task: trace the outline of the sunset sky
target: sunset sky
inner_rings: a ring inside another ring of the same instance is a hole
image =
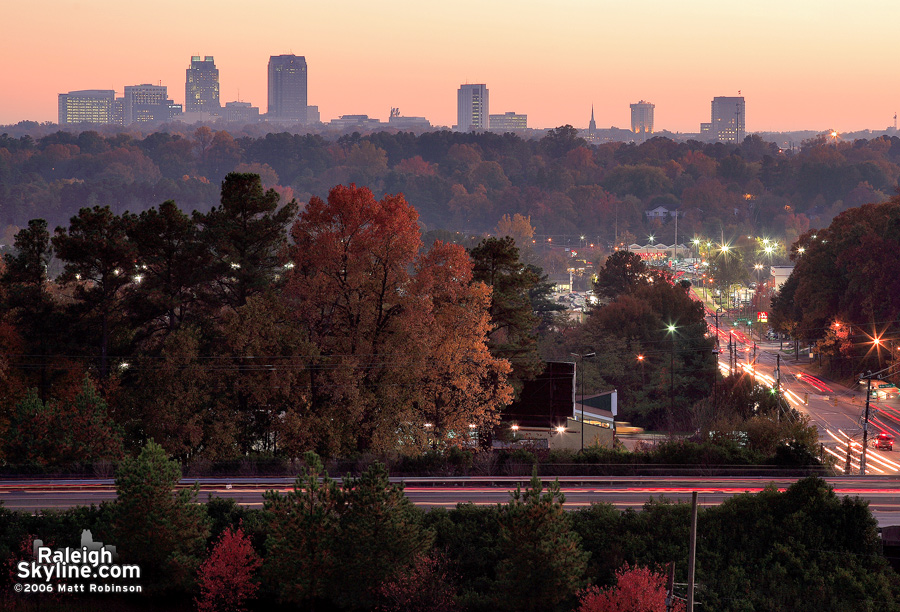
[[[695,133],[709,116],[712,97],[744,95],[748,131],[885,129],[900,108],[900,83],[895,29],[900,20],[900,2],[892,1],[770,0],[639,0],[455,0],[451,2],[343,0],[159,0],[136,2],[117,0],[3,0],[4,33],[0,40],[0,124],[57,120],[57,94],[80,89],[115,89],[120,96],[125,85],[162,82],[175,102],[183,102],[185,73],[192,55],[213,55],[220,72],[221,101],[246,100],[266,111],[266,69],[269,56],[287,53],[305,55],[309,68],[309,104],[318,105],[323,122],[344,114],[364,114],[386,120],[393,105],[405,116],[425,116],[437,125],[451,126],[456,121],[456,89],[464,82],[488,84],[491,114],[512,111],[528,114],[528,127],[587,126],[593,103],[598,127],[630,126],[629,104],[641,99],[655,103],[656,128]]]

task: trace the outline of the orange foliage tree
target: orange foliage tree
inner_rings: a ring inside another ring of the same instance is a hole
[[[445,424],[441,434],[491,422],[506,399],[506,364],[484,353],[486,289],[479,284],[471,285],[471,266],[460,249],[441,245],[419,260],[420,238],[416,211],[400,196],[386,196],[377,201],[370,190],[352,185],[333,187],[326,202],[314,196],[293,226],[292,269],[286,293],[289,304],[318,353],[309,358],[309,411],[305,415],[322,451],[335,452],[351,450],[394,448],[400,436],[414,447],[424,441],[425,417],[440,412]],[[480,391],[466,387],[476,383]]]
[[[627,564],[616,572],[617,586],[601,589],[594,585],[582,591],[579,597],[580,605],[577,612],[666,612],[666,576],[645,567],[631,567]],[[683,612],[685,608],[683,601],[675,601],[672,610],[676,612]]]

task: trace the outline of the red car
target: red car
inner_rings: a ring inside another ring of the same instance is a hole
[[[878,433],[873,440],[873,444],[876,449],[886,450],[891,451],[893,446],[894,438],[892,435],[885,433]]]

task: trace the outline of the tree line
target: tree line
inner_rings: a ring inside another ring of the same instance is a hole
[[[817,352],[825,356],[824,365],[838,375],[854,376],[867,370],[877,371],[890,367],[886,375],[897,375],[895,366],[900,347],[897,342],[900,331],[900,267],[896,254],[900,244],[900,196],[895,195],[888,201],[850,209],[837,216],[828,227],[805,232],[790,249],[795,269],[772,301],[773,326],[805,344],[815,345]]]
[[[664,568],[672,562],[677,585],[686,582],[691,507],[658,498],[635,512],[600,503],[569,511],[558,482],[544,483],[535,475],[527,487],[515,489],[507,503],[488,506],[461,504],[452,509],[420,510],[405,497],[402,484],[392,484],[383,465],[375,463],[359,476],[332,480],[315,454],[309,453],[293,488],[284,493],[268,491],[262,509],[247,508],[216,497],[198,505],[194,488],[175,489],[180,469],[157,444],[148,443],[140,454],[123,462],[116,475],[116,502],[31,515],[0,508],[0,560],[11,571],[0,573],[0,600],[24,611],[26,605],[73,605],[81,595],[42,596],[38,602],[11,590],[16,563],[30,560],[35,537],[52,547],[78,546],[82,529],[90,528],[95,540],[117,546],[120,562],[140,565],[143,594],[122,598],[104,595],[105,608],[125,610],[150,603],[174,610],[209,610],[276,609],[418,611],[559,611],[664,610]],[[806,478],[781,492],[770,486],[757,494],[745,493],[699,511],[695,600],[715,610],[898,610],[900,579],[883,558],[875,521],[865,501],[837,497],[831,487],[818,478]],[[676,586],[675,596],[685,597],[684,587]]]
[[[219,182],[231,171],[260,173],[265,184],[289,199],[325,198],[332,185],[353,183],[370,188],[376,195],[402,193],[418,208],[426,228],[478,233],[491,230],[503,215],[530,215],[541,237],[586,237],[586,241],[606,245],[618,241],[645,243],[648,233],[670,245],[675,239],[672,219],[648,220],[643,212],[660,206],[681,211],[679,233],[681,237],[767,235],[790,243],[812,226],[821,226],[847,208],[888,199],[900,176],[900,140],[896,136],[835,143],[823,137],[805,142],[798,153],[787,152],[753,134],[737,146],[690,141],[681,144],[660,136],[640,144],[610,143],[589,146],[572,126],[562,126],[539,140],[524,140],[512,134],[466,134],[449,132],[351,134],[332,141],[318,135],[272,134],[250,136],[202,127],[192,131],[159,132],[146,135],[56,132],[39,138],[0,136],[0,240],[8,244],[19,227],[35,216],[48,219],[51,226],[63,224],[85,204],[107,206],[115,213],[145,211],[168,199],[179,201],[185,209],[206,212],[217,204]]]
[[[7,462],[51,464],[111,459],[153,437],[182,461],[202,455],[213,460],[259,452],[297,457],[310,448],[327,455],[461,445],[490,432],[502,407],[511,402],[515,382],[541,368],[534,335],[535,319],[527,293],[541,277],[520,262],[512,241],[487,240],[470,254],[460,246],[438,242],[423,248],[415,211],[401,195],[376,199],[367,188],[337,186],[325,201],[315,197],[299,212],[295,201],[283,203],[275,190],[264,191],[259,175],[232,173],[223,180],[220,206],[189,216],[171,200],[139,214],[116,215],[107,207],[85,208],[50,236],[45,220],[35,219],[18,234],[0,277],[2,414]],[[73,442],[48,453],[56,431],[66,432]],[[62,271],[55,279],[47,276],[52,257],[61,261]]]

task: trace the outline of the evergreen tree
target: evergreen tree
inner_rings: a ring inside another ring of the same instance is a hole
[[[584,584],[584,575],[589,554],[580,549],[580,536],[573,530],[570,516],[563,508],[565,498],[558,481],[551,483],[544,494],[542,483],[535,470],[530,487],[523,493],[519,487],[512,493],[510,503],[500,506],[500,549],[502,559],[497,569],[497,604],[500,609],[514,611],[533,611],[564,610],[571,604],[575,594]]]
[[[281,279],[289,226],[298,211],[295,200],[279,208],[280,196],[273,188],[264,192],[259,174],[229,173],[223,181],[221,191],[221,204],[204,214],[194,212],[194,220],[200,226],[203,239],[210,249],[215,280],[213,286],[215,305],[235,309],[245,304],[250,296],[263,292]]]
[[[491,330],[489,334],[489,347],[493,355],[509,360],[513,368],[509,381],[519,390],[522,381],[531,379],[544,368],[537,350],[536,331],[539,321],[533,311],[530,291],[540,284],[540,274],[519,260],[519,252],[513,239],[507,236],[501,239],[487,238],[469,251],[473,264],[473,281],[480,281],[492,287],[491,310]]]
[[[319,457],[313,453],[306,453],[306,469],[297,477],[293,490],[284,495],[274,491],[266,491],[264,509],[270,518],[266,547],[267,553],[263,569],[265,577],[282,602],[308,605],[310,610],[314,609],[316,602],[329,596],[329,587],[336,578],[339,568],[334,554],[339,526],[339,513],[344,502],[342,492],[335,482],[329,478]]]
[[[16,233],[14,244],[15,252],[4,255],[5,268],[0,276],[0,284],[5,291],[0,291],[0,296],[5,296],[5,307],[12,311],[11,321],[25,342],[22,354],[35,356],[36,364],[29,361],[21,366],[30,370],[37,369],[38,374],[37,385],[40,397],[46,401],[52,380],[48,357],[59,343],[60,314],[49,292],[48,269],[53,253],[46,221],[42,219],[29,220],[28,227]]]
[[[403,494],[403,484],[390,484],[385,465],[375,462],[358,478],[345,478],[343,485],[346,502],[342,509],[340,520],[340,535],[336,552],[338,565],[345,574],[354,577],[352,582],[341,581],[340,588],[333,587],[338,603],[353,609],[371,610],[377,601],[377,588],[386,580],[413,564],[420,555],[427,552],[432,542],[432,534],[423,528],[421,511]]]
[[[210,280],[210,254],[200,241],[197,228],[191,218],[180,210],[173,201],[169,200],[159,206],[137,215],[127,215],[127,236],[134,245],[136,260],[135,276],[139,281],[130,286],[126,303],[129,323],[137,335],[138,342],[159,335],[156,345],[164,338],[187,322],[200,320],[200,302]]]
[[[96,206],[92,208],[82,208],[77,216],[71,219],[69,228],[58,227],[52,240],[57,256],[66,264],[58,282],[73,287],[76,303],[71,309],[79,323],[78,330],[85,346],[95,346],[99,351],[99,371],[101,379],[106,379],[109,373],[108,353],[114,325],[121,316],[122,289],[133,281],[135,255],[133,247],[126,235],[127,220],[112,213],[109,207]]]
[[[181,469],[177,462],[168,459],[163,448],[151,440],[143,448],[136,458],[127,458],[119,465],[115,480],[117,499],[114,505],[110,540],[114,542],[123,562],[140,564],[142,582],[150,592],[158,592],[188,588],[203,555],[209,531],[208,518],[204,508],[195,502],[199,486],[177,489],[181,476]]]

